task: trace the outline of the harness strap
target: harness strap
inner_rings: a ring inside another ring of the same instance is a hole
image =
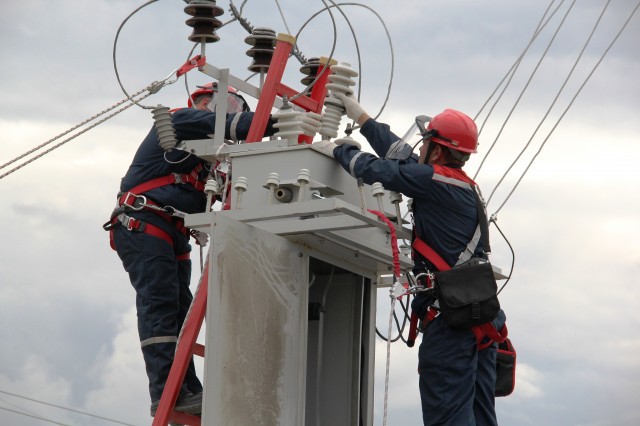
[[[487,348],[494,342],[499,343],[503,343],[506,339],[508,335],[508,330],[506,324],[498,331],[490,322],[475,326],[471,328],[476,338],[477,345],[479,351]]]
[[[439,271],[443,271],[447,270],[451,268],[443,258],[439,254],[420,238],[416,236],[412,244],[413,248],[417,251],[434,265]]]
[[[112,226],[106,226],[106,223],[104,227],[110,231],[110,242],[112,249],[116,250],[113,238],[113,225],[118,222],[122,224],[127,230],[134,232],[142,232],[165,241],[173,247],[174,245],[174,240],[167,232],[154,225],[132,217],[127,215],[124,213],[120,213],[111,220],[110,225]],[[190,252],[180,254],[176,254],[176,260],[188,260],[190,257]]]
[[[135,194],[142,194],[146,192],[159,187],[177,183],[178,184],[186,183],[190,184],[199,191],[204,191],[204,183],[198,180],[197,175],[202,168],[201,164],[189,174],[179,174],[175,173],[165,176],[153,179],[138,185],[128,191]]]
[[[508,335],[508,330],[505,324],[499,332],[491,322],[488,322],[471,328],[476,338],[477,346],[479,351],[488,348],[494,342],[500,343],[504,342]],[[412,244],[413,248],[428,260],[440,271],[445,271],[451,268],[438,253],[434,251],[431,247],[418,237],[416,236]],[[418,319],[412,310],[409,333],[409,337],[407,340],[407,346],[412,347],[416,337],[414,334],[412,341],[412,332],[416,334],[417,322]],[[429,315],[433,311],[429,309],[427,317],[427,321],[429,321]]]

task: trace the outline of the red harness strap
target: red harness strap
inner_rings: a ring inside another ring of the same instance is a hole
[[[491,321],[471,328],[476,338],[478,350],[482,350],[487,348],[494,342],[500,343],[504,342],[508,334],[508,330],[505,324],[500,331],[496,330]],[[417,251],[428,260],[440,271],[445,271],[451,268],[438,253],[434,251],[431,247],[418,237],[416,237],[412,244],[413,249]],[[410,347],[414,345],[408,342],[415,342],[415,335],[412,341],[410,340],[412,336],[412,329],[417,335],[416,330],[418,317],[412,312],[410,325],[409,336],[407,343]],[[430,309],[427,316],[427,321],[429,321],[429,315],[434,311]],[[437,315],[434,313],[432,319]]]
[[[190,184],[199,191],[204,191],[204,183],[198,180],[197,175],[202,168],[201,164],[197,168],[189,174],[173,174],[153,179],[138,185],[128,191],[135,194],[140,194],[165,185],[186,183]]]
[[[173,247],[174,243],[173,239],[167,232],[156,226],[140,220],[123,214],[116,216],[112,219],[112,225],[119,221],[128,231],[133,231],[142,232],[152,236],[163,240]],[[113,234],[113,228],[109,229],[110,239],[110,245],[113,250],[116,250]],[[176,260],[188,260],[190,257],[190,253],[188,252],[176,256]]]

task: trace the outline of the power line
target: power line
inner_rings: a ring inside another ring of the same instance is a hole
[[[530,161],[520,177],[512,189],[503,203],[499,207],[494,215],[498,213],[506,203],[518,186],[531,166],[533,162],[538,156],[548,140],[568,111],[577,97],[598,67],[606,55],[622,33],[640,6],[640,2],[638,2],[623,25],[602,55],[591,71],[585,79],[563,112],[547,135],[536,153]]]
[[[611,1],[612,0],[608,0],[595,23],[590,34],[585,42],[572,67],[561,86],[558,90],[555,97],[525,145],[509,167],[507,169],[493,189],[487,201],[487,205],[493,197],[493,196],[506,177],[530,145],[533,139],[553,108],[574,72],[583,55],[591,41],[593,36],[601,21]]]
[[[1,410],[3,410],[15,413],[21,415],[33,418],[44,421],[50,423],[62,426],[70,426],[63,423],[61,423],[41,417],[33,415],[3,407],[0,407]]]
[[[61,409],[84,415],[119,424],[129,426],[135,426],[135,425],[104,417],[74,409],[58,405],[16,394],[2,390],[0,390],[0,393],[23,399],[42,404]],[[16,412],[16,411],[0,407],[0,408]],[[20,413],[26,415],[28,414]],[[29,417],[34,417],[33,415]]]

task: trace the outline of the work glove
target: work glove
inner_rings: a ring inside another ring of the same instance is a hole
[[[357,100],[353,94],[347,95],[340,93],[335,93],[334,96],[342,101],[343,105],[346,110],[346,114],[348,118],[357,122],[362,115],[366,113]]]
[[[312,112],[308,111],[310,112],[306,112],[300,116],[300,121],[302,122],[302,126],[304,134],[307,135],[312,136],[319,132],[322,126],[322,115],[317,113]]]
[[[351,145],[355,146],[359,149],[361,149],[361,144],[349,136],[345,137],[334,140],[335,145],[339,146],[346,145]]]
[[[328,140],[321,140],[321,141],[313,143],[312,146],[316,148],[319,151],[328,156],[332,158],[335,158],[333,152],[333,151],[338,145],[335,143]]]

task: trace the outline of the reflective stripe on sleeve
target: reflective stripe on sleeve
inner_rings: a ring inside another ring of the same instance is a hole
[[[355,155],[354,155],[350,161],[349,166],[350,173],[355,179],[356,177],[354,171],[355,163],[357,160],[363,153],[364,152],[360,151]]]
[[[232,140],[237,143],[238,142],[237,135],[236,131],[238,122],[242,114],[243,113],[236,113],[230,125],[230,134],[231,140]]]

